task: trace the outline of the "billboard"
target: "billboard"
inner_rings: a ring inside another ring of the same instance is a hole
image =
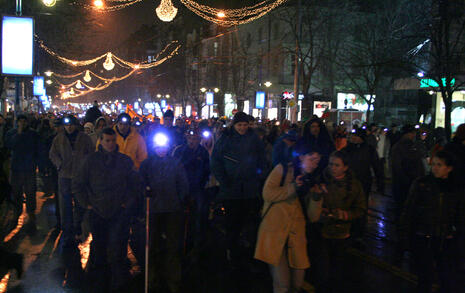
[[[33,75],[33,53],[34,23],[33,18],[25,17],[3,16],[2,19],[2,74],[9,75]]]
[[[44,77],[40,76],[35,76],[33,80],[33,95],[36,96],[41,96],[45,95],[44,81]]]
[[[214,93],[212,92],[207,92],[206,95],[206,105],[213,105],[214,103]]]
[[[264,109],[265,103],[265,92],[259,91],[257,92],[256,93],[256,98],[255,107],[258,109]]]

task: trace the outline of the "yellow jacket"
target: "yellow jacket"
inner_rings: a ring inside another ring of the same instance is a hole
[[[264,205],[262,213],[266,213],[260,224],[254,258],[275,266],[278,265],[282,254],[287,247],[288,263],[291,268],[300,269],[307,269],[310,265],[307,253],[306,226],[306,220],[299,200],[296,195],[295,187],[293,183],[293,168],[289,166],[284,184],[280,187],[280,183],[283,172],[283,167],[279,163],[270,174],[265,183],[263,191]]]
[[[119,149],[119,152],[129,156],[132,160],[136,169],[138,170],[142,162],[148,157],[146,145],[144,140],[142,136],[137,132],[135,128],[131,127],[129,135],[124,139],[119,133],[116,128],[116,124],[113,128],[115,130],[117,137],[116,141]],[[97,144],[97,151],[100,144],[100,139],[98,139]]]

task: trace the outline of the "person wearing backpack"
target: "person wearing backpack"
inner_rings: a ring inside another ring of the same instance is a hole
[[[273,280],[274,293],[300,292],[304,279],[305,271],[310,265],[307,253],[306,221],[300,197],[307,194],[312,184],[308,182],[315,182],[315,171],[321,158],[320,154],[316,152],[309,152],[299,156],[293,163],[280,163],[272,170],[265,183],[263,190],[264,205],[262,211],[262,219],[259,229],[254,258],[262,261],[268,264]]]

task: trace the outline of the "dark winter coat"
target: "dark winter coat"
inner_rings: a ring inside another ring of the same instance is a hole
[[[462,142],[457,140],[458,139],[454,139],[452,142],[447,144],[444,148],[444,150],[449,152],[455,156],[457,160],[456,161],[454,166],[454,170],[452,172],[452,177],[455,181],[455,183],[461,185],[463,188],[465,185],[465,146]]]
[[[319,164],[319,169],[321,173],[328,165],[330,154],[336,150],[333,142],[325,126],[320,119],[312,119],[305,124],[302,137],[297,143],[295,147],[298,153],[306,152],[311,151],[316,151],[320,153],[321,157]],[[313,122],[318,122],[320,125],[320,132],[318,137],[313,136],[310,131],[310,127]]]
[[[81,206],[86,208],[90,205],[95,213],[106,219],[113,217],[116,213],[134,208],[134,204],[140,201],[139,196],[141,196],[141,180],[134,168],[132,161],[129,157],[117,151],[111,152],[107,152],[99,145],[99,150],[89,155],[84,161],[72,181],[72,190]]]
[[[54,139],[49,154],[51,160],[59,172],[59,178],[73,178],[77,172],[80,166],[84,161],[87,156],[95,152],[95,148],[89,136],[82,132],[78,133],[75,141],[74,148],[72,148],[71,144],[65,132],[60,132]]]
[[[53,141],[57,133],[50,128],[43,128],[39,130],[39,142],[40,140],[39,149],[39,158],[38,163],[40,172],[41,171],[45,171],[51,168],[55,168],[52,162],[49,157],[49,152],[51,148],[52,144]]]
[[[97,106],[94,106],[87,110],[87,111],[85,115],[85,123],[88,122],[95,123],[96,119],[103,116],[101,112]]]
[[[425,175],[424,165],[422,160],[423,156],[420,150],[417,149],[415,143],[407,138],[403,138],[391,149],[392,179],[393,189],[403,193],[407,193],[411,185],[416,178]]]
[[[209,155],[207,151],[204,147],[200,145],[194,150],[190,148],[186,145],[181,145],[175,149],[173,153],[173,157],[177,158],[182,164],[186,173],[188,179],[189,185],[189,190],[191,193],[203,190],[208,180],[210,174]]]
[[[267,174],[265,152],[263,143],[260,139],[250,128],[246,134],[241,135],[232,128],[224,132],[216,143],[213,150],[210,163],[212,173],[220,184],[220,190],[218,196],[218,200],[229,199],[257,198],[260,194],[261,182]]]
[[[400,237],[405,249],[409,247],[409,241],[412,236],[434,237],[442,239],[449,238],[463,237],[465,230],[465,201],[463,188],[459,188],[448,179],[440,179],[436,178],[432,175],[428,175],[418,179],[413,183],[408,196],[400,222]]]
[[[139,172],[145,186],[150,186],[152,197],[150,201],[150,209],[151,213],[179,212],[183,211],[183,207],[184,201],[189,192],[189,183],[183,166],[178,160],[172,157],[165,157],[161,158],[154,153],[147,158],[141,165]]]
[[[283,137],[282,135],[281,137],[277,139],[273,146],[272,155],[272,166],[273,168],[277,165],[281,163],[283,164],[287,163],[292,162],[293,158],[294,147],[290,147],[284,142]]]
[[[370,145],[366,143],[356,144],[350,143],[342,150],[348,153],[349,165],[350,169],[352,170],[358,180],[361,182],[365,192],[367,192],[371,189],[372,179],[371,169],[373,169],[376,177],[376,181],[378,188],[380,192],[384,191],[384,173],[382,165],[379,159],[375,148]]]
[[[35,172],[38,162],[39,153],[39,137],[37,133],[29,128],[25,130],[20,134],[17,133],[17,128],[11,130],[7,133],[6,140],[6,147],[11,150],[11,170],[19,172]]]

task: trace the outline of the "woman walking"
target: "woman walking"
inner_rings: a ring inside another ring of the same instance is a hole
[[[351,225],[354,220],[361,217],[366,212],[366,204],[365,197],[362,186],[349,169],[347,153],[340,151],[336,151],[331,154],[329,160],[329,164],[323,175],[323,183],[312,188],[309,199],[309,204],[307,209],[309,218],[312,223],[311,228],[310,250],[312,254],[312,258],[316,280],[316,292],[323,292],[327,293],[336,290],[335,285],[343,286],[343,274],[348,271],[346,267],[346,260],[345,252],[350,236]]]
[[[269,264],[273,282],[274,293],[281,293],[300,292],[303,283],[305,270],[310,266],[307,253],[306,222],[299,195],[306,195],[315,177],[313,173],[318,166],[321,156],[316,152],[310,152],[299,156],[295,164],[278,164],[273,170],[265,182],[263,193],[264,204],[262,212],[263,218],[258,231],[258,238],[255,253],[255,258]]]

